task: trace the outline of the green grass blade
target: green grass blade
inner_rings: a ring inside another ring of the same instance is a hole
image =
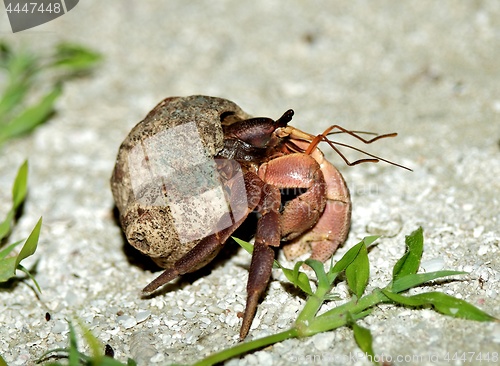
[[[51,66],[62,67],[68,68],[72,71],[80,71],[91,68],[97,62],[101,60],[102,56],[98,53],[76,44],[70,43],[60,43],[57,47],[53,62],[52,61]]]
[[[7,246],[7,247],[0,251],[0,260],[4,259],[14,248],[22,242],[22,240],[21,240],[14,243]]]
[[[373,363],[378,364],[375,360],[377,359],[374,352],[373,347],[373,338],[369,329],[363,327],[353,322],[351,325],[353,332],[355,340],[358,346],[364,353],[370,357]]]
[[[6,362],[0,354],[0,366],[7,366],[7,363]]]
[[[21,205],[25,198],[27,193],[27,188],[28,166],[28,162],[24,160],[24,162],[19,169],[13,185],[12,189],[13,209],[16,210]]]
[[[233,240],[250,254],[254,253],[253,252],[253,245],[247,242],[242,240],[235,237],[231,237]],[[273,263],[273,268],[283,268],[275,259]]]
[[[100,360],[103,356],[104,358],[104,354],[102,350],[102,346],[98,339],[97,339],[85,325],[82,321],[78,320],[79,325],[82,332],[83,333],[83,337],[89,346],[91,351],[93,360],[95,361]]]
[[[282,271],[288,280],[296,287],[298,287],[307,294],[310,295],[313,293],[309,283],[309,280],[306,275],[302,272],[295,274],[293,270],[284,267],[280,267]]]
[[[1,282],[5,282],[7,281],[15,275],[16,267],[16,257],[8,257],[10,258],[5,258],[1,260],[0,261],[0,284]]]
[[[331,268],[329,272],[332,273],[339,273],[345,270],[354,260],[357,256],[363,244],[363,241],[361,241],[346,252],[342,258],[332,267]]]
[[[8,121],[9,112],[13,111],[25,98],[31,86],[31,79],[25,79],[12,81],[5,89],[3,93],[0,98],[0,126],[7,123]]]
[[[78,350],[78,346],[76,333],[73,324],[70,322],[68,322],[69,328],[69,337],[70,345],[69,349],[68,362],[70,366],[76,366],[80,365],[80,353]]]
[[[24,269],[24,267],[20,266],[20,262],[27,257],[32,255],[36,249],[39,237],[40,228],[42,223],[42,219],[40,218],[37,224],[24,244],[20,252],[17,256],[13,257],[5,258],[6,255],[10,253],[15,246],[19,244],[19,242],[10,245],[6,248],[0,252],[0,282],[4,282],[8,280],[15,275],[17,269],[28,271]],[[38,284],[34,281],[38,289],[39,289]],[[28,275],[32,278],[30,274]]]
[[[303,263],[304,262],[300,261],[295,264],[293,271],[282,266],[278,263],[279,266],[289,281],[297,287],[298,287],[308,295],[312,295],[313,293],[310,285],[308,276],[303,272],[299,271]]]
[[[9,81],[0,99],[0,123],[6,123],[8,114],[16,108],[25,98],[33,82],[33,77],[37,70],[37,59],[29,53],[24,52],[14,53],[8,50],[6,55],[4,52],[5,48],[2,47],[2,65],[7,71],[9,75]]]
[[[384,295],[394,302],[399,304],[412,307],[431,306],[437,311],[443,314],[458,318],[479,321],[499,321],[499,320],[472,305],[465,301],[440,292],[429,292],[407,297],[393,293],[387,290],[382,290]]]
[[[18,170],[12,189],[12,206],[3,222],[0,223],[0,240],[6,237],[10,232],[12,221],[14,220],[15,216],[17,210],[24,200],[26,196],[27,190],[28,161],[25,161]]]
[[[29,271],[29,270],[25,268],[25,267],[20,264],[19,263],[17,269],[21,270],[23,272],[32,280],[35,285],[37,289],[40,293],[42,292],[40,287],[38,283],[34,277]]]
[[[334,266],[329,269],[328,275],[342,272],[353,262],[358,255],[360,250],[363,245],[366,247],[370,246],[374,241],[378,239],[378,236],[367,236],[360,242],[347,251],[344,255]]]
[[[467,274],[467,272],[459,271],[443,270],[445,271],[439,271],[426,273],[416,274],[410,274],[399,278],[392,283],[391,288],[391,292],[398,293],[436,279],[449,276]]]
[[[366,236],[368,237],[364,237],[363,240],[362,240],[367,248],[371,246],[373,242],[374,242],[380,237],[378,236]]]
[[[318,280],[318,287],[330,288],[331,283],[330,282],[325,272],[323,263],[317,260],[307,259],[305,262],[305,264],[309,265],[314,271]]]
[[[32,130],[47,119],[53,111],[53,107],[55,102],[62,92],[62,89],[60,85],[56,85],[51,91],[44,96],[40,102],[26,109],[20,114],[10,121],[8,125],[4,126],[0,129],[0,143],[13,137],[16,137],[24,133],[30,132]]]
[[[235,237],[232,237],[233,240],[250,254],[254,253],[253,252],[253,245],[248,242],[245,241]]]
[[[420,266],[420,263],[423,252],[423,230],[420,226],[419,228],[406,237],[405,241],[407,249],[404,255],[398,260],[393,269],[393,280],[397,279],[404,276],[417,273]]]
[[[15,216],[15,212],[12,208],[7,214],[7,215],[3,222],[0,223],[0,241],[6,237],[7,237],[10,232],[11,228],[12,221],[14,220]]]
[[[12,80],[20,80],[24,79],[29,78],[35,74],[38,69],[39,58],[27,51],[21,50],[23,51],[13,52],[11,53],[11,57],[8,58],[6,65],[7,70]]]
[[[60,348],[49,350],[39,357],[36,363],[41,363],[53,353],[61,352],[68,353],[68,366],[94,365],[105,366],[124,366],[124,364],[110,357],[105,356],[100,342],[81,321],[78,321],[80,327],[83,334],[83,339],[88,343],[92,353],[92,357],[83,353],[78,350],[77,334],[74,327],[71,322],[67,322],[70,330],[69,335],[69,340],[70,344],[69,348]],[[138,365],[134,360],[129,358],[126,365],[134,366]],[[60,363],[56,362],[48,364],[52,365],[63,365]]]
[[[199,361],[193,364],[193,366],[208,366],[221,364],[229,359],[241,356],[245,354],[285,340],[298,337],[298,333],[296,329],[292,328],[283,332],[245,342],[241,342],[231,347],[210,355]]]
[[[9,62],[12,57],[13,53],[11,47],[4,41],[0,41],[0,67],[3,68],[7,68]]]
[[[16,262],[16,268],[20,261],[32,255],[35,251],[37,247],[39,236],[40,231],[42,223],[42,218],[40,218],[35,227],[26,241],[17,257]]]
[[[362,296],[367,285],[369,277],[369,262],[367,250],[366,246],[364,242],[362,242],[359,250],[357,255],[354,260],[350,263],[345,272],[348,286],[353,293],[359,298]]]

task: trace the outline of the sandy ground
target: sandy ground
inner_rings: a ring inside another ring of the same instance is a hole
[[[404,251],[404,236],[422,225],[425,235],[424,269],[460,269],[471,273],[465,279],[428,287],[462,298],[492,314],[500,315],[499,286],[500,274],[499,191],[500,161],[500,4],[497,0],[469,2],[441,1],[317,1],[255,1],[247,4],[220,0],[209,7],[206,2],[116,1],[86,0],[63,17],[28,31],[12,34],[4,11],[0,11],[0,38],[42,52],[63,40],[78,42],[100,51],[106,59],[91,77],[67,83],[55,117],[27,137],[10,142],[2,148],[0,164],[0,213],[6,212],[11,183],[18,166],[28,157],[30,165],[29,192],[23,215],[11,239],[25,238],[41,215],[44,219],[39,248],[27,267],[38,261],[35,275],[44,292],[37,298],[29,281],[0,288],[0,353],[10,365],[30,365],[46,350],[67,345],[67,319],[81,318],[101,341],[112,346],[118,359],[134,358],[141,364],[189,363],[237,343],[240,321],[236,314],[244,308],[249,256],[240,249],[229,248],[210,266],[167,287],[157,298],[141,299],[138,291],[156,275],[127,257],[128,249],[113,216],[109,179],[119,145],[131,128],[158,102],[167,96],[201,94],[230,98],[250,114],[278,118],[288,107],[296,110],[293,125],[316,134],[335,122],[349,129],[399,133],[399,137],[363,147],[369,151],[412,168],[413,173],[382,163],[348,167],[327,146],[322,148],[342,172],[350,188],[353,202],[353,224],[348,240],[335,259],[366,235],[385,235],[371,252],[371,289],[388,283],[392,266]],[[500,349],[500,325],[453,319],[429,310],[412,310],[382,305],[360,323],[373,331],[375,353],[392,359],[394,365],[461,365],[463,361],[446,359],[472,352],[492,355]],[[229,365],[274,364],[340,364],[370,365],[360,354],[348,327],[304,339],[287,341],[232,361]],[[277,270],[257,313],[250,339],[284,330],[292,323],[305,300],[288,291],[282,276]],[[339,287],[345,296],[345,283]]]

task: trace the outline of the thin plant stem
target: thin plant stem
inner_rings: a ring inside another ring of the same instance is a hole
[[[325,296],[330,292],[330,286],[326,286],[319,284],[317,289],[315,293],[307,299],[306,303],[303,309],[298,316],[296,322],[296,326],[299,332],[299,337],[305,336],[302,334],[303,328],[307,328],[308,324],[313,320],[320,308],[323,304],[325,300]]]
[[[380,303],[385,302],[391,302],[383,293],[379,288],[373,290],[373,292],[358,299],[353,299],[346,303],[338,306],[318,316],[317,319],[321,319],[324,321],[332,316],[337,316],[349,312],[353,314],[358,313],[374,306]]]
[[[240,356],[250,351],[256,350],[266,346],[280,342],[287,339],[298,338],[298,332],[294,327],[286,331],[262,338],[239,344],[233,347],[211,355],[200,361],[194,364],[194,366],[207,366],[216,364],[232,358],[236,356]]]
[[[371,294],[364,296],[358,300],[354,299],[329,311],[314,318],[304,330],[303,336],[310,336],[320,332],[329,331],[348,324],[348,320],[347,313],[351,314],[352,319],[356,320],[362,318],[370,313],[369,309],[378,304],[390,301],[381,291],[380,289],[376,289]]]

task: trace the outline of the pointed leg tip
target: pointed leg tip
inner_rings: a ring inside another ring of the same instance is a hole
[[[253,291],[248,294],[247,298],[247,302],[243,318],[242,325],[240,331],[240,341],[244,340],[248,334],[254,318],[257,308],[258,303],[260,296],[260,291]]]
[[[242,325],[240,331],[240,342],[242,342],[247,336],[249,332],[255,313],[255,309],[250,315],[246,310],[244,316]]]
[[[141,298],[145,298],[151,296],[159,286],[150,286],[153,284],[150,284],[146,286],[146,287],[141,290],[140,294]]]
[[[142,289],[140,293],[141,297],[147,297],[151,295],[157,289],[152,289],[148,287],[151,285],[149,285]]]
[[[243,342],[248,334],[249,329],[245,329],[244,331],[243,327],[240,331],[240,335],[239,342]]]
[[[150,283],[145,287],[142,289],[141,294],[143,297],[151,294],[155,291],[160,287],[168,283],[174,279],[179,275],[177,271],[174,269],[167,269]]]

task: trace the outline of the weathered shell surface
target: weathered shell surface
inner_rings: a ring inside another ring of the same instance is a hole
[[[168,204],[161,204],[161,200],[167,202],[167,190],[178,190],[180,195],[185,191],[190,189],[189,181],[177,180],[169,178],[170,184],[164,184],[160,173],[154,171],[154,165],[151,166],[152,156],[156,159],[161,155],[170,155],[169,161],[174,163],[174,170],[186,170],[181,166],[175,166],[176,161],[179,165],[191,155],[199,154],[197,159],[206,159],[208,165],[213,161],[213,157],[222,149],[224,139],[221,123],[221,114],[229,112],[237,119],[246,119],[251,117],[230,101],[219,98],[204,96],[169,97],[160,103],[139,123],[131,131],[120,147],[111,181],[112,192],[120,215],[121,225],[130,244],[146,255],[152,257],[161,267],[169,267],[198,243],[199,239],[186,242],[185,237],[196,237],[196,233],[190,233],[193,229],[193,225],[186,227],[179,226],[177,221],[175,226],[172,211]],[[184,216],[197,217],[191,214],[200,208],[193,204],[184,206]],[[162,136],[175,127],[175,142],[168,139],[157,140]],[[195,132],[201,144],[196,145],[192,138],[192,131],[181,126],[196,126]],[[140,186],[133,178],[138,175],[143,176]],[[152,141],[168,141],[164,144],[151,144]],[[143,146],[155,146],[147,149]],[[202,170],[205,164],[199,164]],[[200,267],[212,258],[208,258]]]

